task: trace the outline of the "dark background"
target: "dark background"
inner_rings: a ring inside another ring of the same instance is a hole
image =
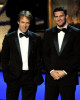
[[[18,26],[16,22],[17,21],[17,17],[18,13],[22,10],[28,10],[32,13],[33,17],[33,20],[30,27],[30,30],[34,31],[47,28],[48,24],[47,25],[48,15],[48,2],[47,4],[48,0],[8,0],[7,2],[6,9],[6,13],[9,18],[10,16],[11,21],[10,19],[11,28],[10,31],[12,31],[16,30]],[[42,20],[44,20],[44,24],[42,25],[37,25],[39,26],[35,25],[35,23],[36,20],[35,19],[36,17]]]

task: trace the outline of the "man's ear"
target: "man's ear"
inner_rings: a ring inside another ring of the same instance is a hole
[[[19,21],[16,22],[19,24]]]
[[[55,21],[55,16],[54,19]]]
[[[66,19],[68,19],[69,15],[68,17],[68,13],[66,16]]]

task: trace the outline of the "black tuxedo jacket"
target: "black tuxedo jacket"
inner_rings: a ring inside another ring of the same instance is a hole
[[[66,76],[63,78],[57,81],[58,82],[60,82],[60,84],[65,85],[73,85],[78,84],[77,69],[78,66],[80,61],[80,30],[72,26],[68,25],[67,32],[66,31],[65,35],[62,45],[61,50],[59,53],[58,39],[57,32],[58,34],[57,30],[57,26],[51,28],[46,30],[44,37],[43,52],[44,61],[46,70],[47,70],[46,79],[46,84],[51,84],[51,83],[53,84],[55,82],[51,76],[50,75],[50,71],[54,69],[55,70],[65,70],[67,72],[67,76]]]
[[[2,64],[4,79],[6,82],[9,82],[14,80],[20,77],[22,69],[22,60],[20,48],[18,37],[17,31],[15,31],[6,35],[3,42],[2,53]],[[40,35],[38,34],[30,31],[28,32],[29,36],[29,46],[28,59],[29,69],[34,79],[35,84],[37,84],[37,85],[42,83],[43,81],[40,69],[40,40],[41,42]],[[25,43],[24,45],[26,45]]]

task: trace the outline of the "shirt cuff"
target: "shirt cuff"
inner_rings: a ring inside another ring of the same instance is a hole
[[[67,72],[64,70],[63,70],[65,73],[67,76]]]
[[[50,71],[50,75],[52,71],[56,71],[54,69]]]

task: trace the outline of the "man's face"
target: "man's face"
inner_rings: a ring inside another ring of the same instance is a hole
[[[67,15],[66,17],[63,11],[58,11],[54,13],[55,17],[54,15],[54,20],[55,20],[57,25],[60,27],[64,27],[66,23]]]
[[[26,32],[29,28],[30,24],[30,20],[26,17],[25,16],[21,16],[19,21],[18,22],[20,31],[22,32]]]

